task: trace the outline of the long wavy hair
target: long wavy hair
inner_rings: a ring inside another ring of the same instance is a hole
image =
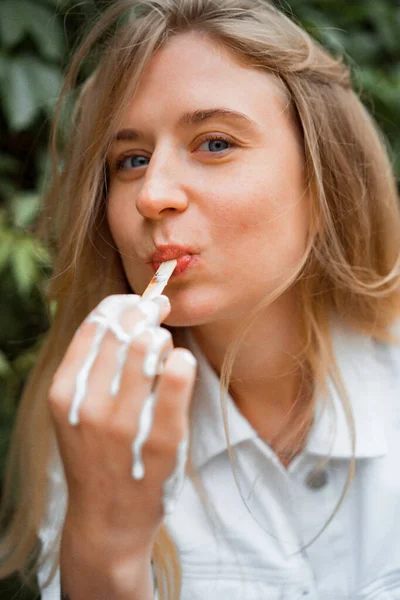
[[[54,437],[47,399],[50,382],[79,324],[106,295],[131,292],[105,218],[107,195],[107,172],[105,159],[114,129],[137,86],[142,72],[156,51],[172,37],[188,31],[198,31],[232,51],[250,67],[274,75],[285,93],[303,144],[306,181],[312,203],[310,233],[306,251],[288,279],[246,316],[226,353],[220,377],[220,396],[232,467],[235,472],[226,414],[226,397],[235,356],[249,328],[273,301],[293,285],[298,286],[301,299],[304,348],[300,365],[313,377],[313,395],[306,409],[290,423],[294,435],[305,435],[318,397],[326,398],[326,376],[332,377],[339,390],[348,420],[353,449],[348,477],[336,511],[354,474],[354,426],[351,408],[333,352],[329,315],[338,314],[350,328],[379,340],[394,342],[390,327],[400,315],[399,267],[400,215],[395,181],[383,137],[353,88],[351,74],[341,58],[334,58],[300,27],[266,0],[128,0],[112,4],[86,37],[73,58],[60,99],[52,133],[53,177],[44,205],[42,224],[46,241],[55,252],[54,273],[48,288],[48,301],[56,301],[57,311],[35,366],[24,391],[12,440],[2,505],[3,520],[7,518],[7,527],[0,546],[0,578],[16,571],[28,578],[43,561],[37,555],[37,533],[47,509],[48,482],[46,472]],[[179,599],[181,576],[178,553],[164,525],[154,545],[153,558],[161,599]],[[79,89],[80,93],[69,126],[69,140],[60,154],[57,150],[60,115],[65,101]],[[82,86],[82,66],[94,50],[97,59],[90,78]],[[57,543],[53,547],[54,575],[57,562]],[[175,339],[179,338],[179,328],[171,328]],[[188,473],[196,479],[189,460]]]

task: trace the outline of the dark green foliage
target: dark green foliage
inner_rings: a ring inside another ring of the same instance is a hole
[[[393,154],[393,160],[398,177],[400,173],[400,2],[396,0],[354,0],[350,2],[346,0],[279,0],[279,4],[289,13],[296,15],[308,31],[336,54],[344,55],[347,63],[353,67],[356,84],[366,105],[372,112],[389,140]]]
[[[45,288],[51,267],[49,254],[31,233],[31,226],[40,209],[40,197],[45,181],[49,127],[65,67],[80,30],[93,20],[100,7],[92,0],[0,0],[0,335],[0,483],[2,479],[9,438],[21,389],[33,364],[44,333],[49,324],[48,309],[44,301]],[[398,0],[279,0],[280,6],[300,20],[308,30],[335,53],[344,54],[347,62],[354,66],[354,76],[364,101],[374,114],[391,144],[396,171],[400,174],[400,5]],[[0,584],[0,597],[4,600],[33,598],[28,591],[17,594],[15,579]]]

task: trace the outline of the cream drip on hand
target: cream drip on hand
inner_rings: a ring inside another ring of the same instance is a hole
[[[174,470],[168,479],[164,482],[163,489],[163,496],[162,500],[165,515],[169,515],[175,510],[177,502],[183,487],[185,476],[185,469],[188,453],[188,439],[186,436],[179,444],[177,452],[177,462]]]
[[[137,295],[121,295],[117,296],[111,296],[103,300],[95,311],[89,315],[87,321],[97,323],[97,330],[88,354],[77,376],[76,381],[75,393],[73,398],[69,415],[69,423],[76,426],[79,422],[79,410],[87,392],[89,374],[100,351],[101,344],[107,331],[112,332],[121,344],[117,357],[117,369],[112,382],[110,392],[113,396],[118,393],[120,380],[130,344],[134,338],[146,331],[151,333],[158,322],[159,314],[159,307],[151,301],[143,300]],[[133,306],[138,307],[143,313],[146,318],[133,326],[129,332],[124,331],[119,320],[124,310]],[[171,335],[165,329],[166,336]],[[151,350],[155,351],[152,345]]]
[[[147,331],[152,337],[143,365],[143,372],[146,377],[151,379],[162,372],[162,364],[166,357],[160,353],[171,336],[170,331],[158,327],[159,319],[159,307],[151,300],[161,294],[178,262],[173,259],[162,264],[141,297],[136,295],[125,295],[111,296],[103,300],[94,312],[89,315],[88,322],[97,323],[97,329],[90,349],[76,379],[76,387],[69,414],[69,423],[75,427],[79,422],[79,411],[87,393],[89,375],[101,348],[101,344],[107,332],[113,333],[120,343],[117,353],[117,367],[110,386],[110,393],[112,397],[118,394],[123,370],[132,340]],[[136,480],[144,479],[145,469],[142,457],[142,449],[150,433],[153,421],[155,403],[157,399],[155,393],[151,392],[144,402],[139,416],[137,433],[132,445],[133,464],[132,469],[132,477]],[[164,482],[162,502],[165,514],[169,514],[174,508],[184,482],[188,443],[185,437],[178,446],[176,467],[170,477]],[[126,332],[121,325],[120,318],[123,312],[130,307],[138,307],[145,317]]]

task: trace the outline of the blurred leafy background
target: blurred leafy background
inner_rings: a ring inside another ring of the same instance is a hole
[[[51,261],[48,252],[34,235],[33,225],[41,207],[41,195],[45,186],[48,169],[47,145],[51,120],[66,65],[81,32],[111,0],[0,0],[0,337],[0,493],[8,445],[21,391],[32,366],[49,323],[48,311],[45,302],[46,284],[51,274]],[[396,0],[277,0],[283,9],[298,18],[308,31],[335,53],[345,54],[348,62],[354,66],[356,80],[364,101],[384,131],[390,144],[395,172],[400,176],[400,2]],[[29,600],[36,596],[22,586],[16,576],[0,582],[0,599],[7,600],[19,598]]]

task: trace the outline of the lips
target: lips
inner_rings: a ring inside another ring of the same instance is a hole
[[[154,272],[158,269],[161,263],[170,260],[175,259],[177,260],[177,264],[171,277],[176,277],[188,269],[189,267],[195,265],[199,258],[198,253],[195,249],[177,245],[167,245],[165,246],[158,246],[157,250],[155,251],[149,256],[148,261]]]
[[[148,257],[148,262],[155,263],[159,263],[174,259],[178,259],[184,256],[190,256],[198,253],[191,248],[183,246],[175,245],[166,245],[164,246],[160,246]]]

